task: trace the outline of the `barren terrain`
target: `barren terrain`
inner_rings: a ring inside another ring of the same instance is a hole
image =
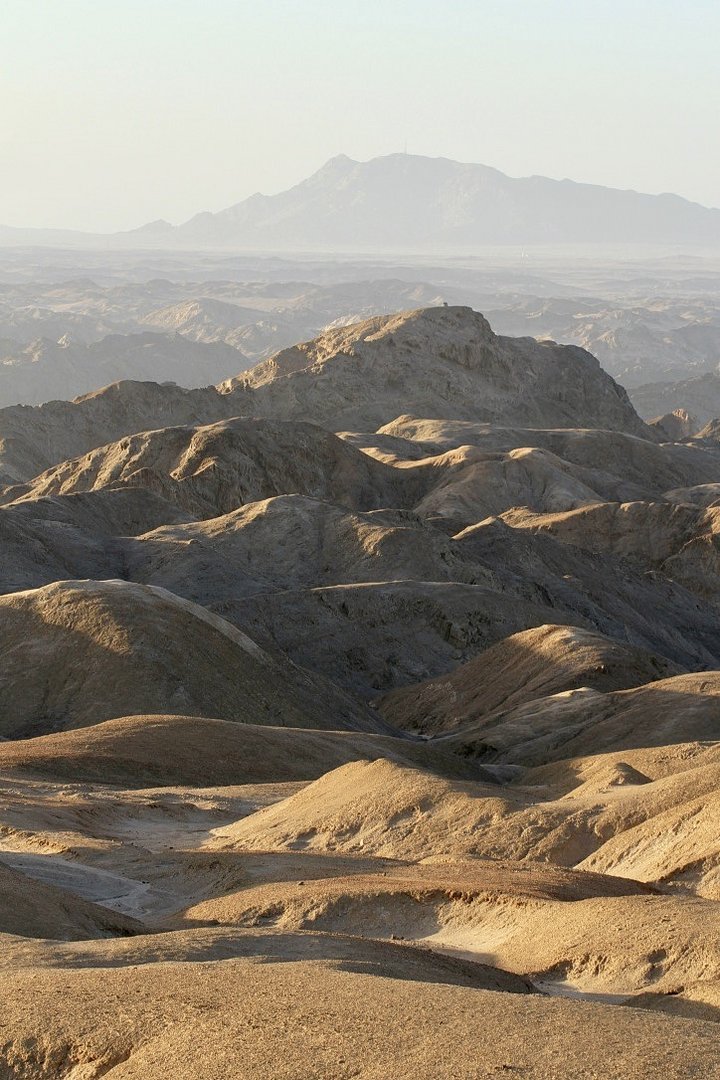
[[[253,367],[241,362],[185,389],[156,380],[119,381],[77,399],[0,409],[0,1079],[33,1080],[418,1077],[589,1080],[720,1078],[720,590],[720,446],[713,428],[674,440],[639,417],[625,391],[583,347],[502,336],[472,307],[434,305],[332,325],[302,344],[285,341]],[[183,308],[169,283],[155,283],[166,303],[132,317],[229,354],[249,341],[215,334],[213,320],[239,319],[228,296]],[[87,349],[119,314],[99,287],[94,322]],[[270,301],[258,287],[254,301],[262,315]]]

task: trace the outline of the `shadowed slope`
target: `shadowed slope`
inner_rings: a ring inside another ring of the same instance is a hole
[[[89,725],[114,716],[158,712],[212,716],[242,722],[292,726],[384,730],[378,719],[332,686],[284,661],[275,661],[236,628],[199,607],[162,590],[120,581],[60,582],[42,589],[0,597],[0,657],[3,663],[0,684],[1,731],[6,735],[29,735]]]
[[[17,935],[25,937],[76,940],[142,932],[143,926],[135,920],[82,899],[55,887],[43,884],[13,869],[0,862],[0,933]]]
[[[602,503],[582,506],[562,512],[534,514],[523,508],[508,510],[502,517],[515,528],[548,533],[564,543],[630,560],[641,566],[658,570],[703,596],[715,599],[719,596],[720,553],[718,543],[720,532],[720,509],[689,505],[684,502],[664,502]]]
[[[399,728],[435,734],[456,730],[483,716],[552,694],[587,686],[603,691],[621,689],[680,673],[679,669],[668,661],[596,633],[574,627],[545,625],[513,635],[493,646],[475,659],[441,678],[395,691],[383,698],[379,705],[382,716]]]
[[[167,785],[219,786],[286,781],[313,780],[349,761],[382,757],[408,764],[424,765],[444,775],[493,779],[481,767],[428,744],[366,733],[257,726],[190,716],[134,716],[111,720],[82,729],[0,743],[0,770],[20,771],[53,779],[139,787]]]
[[[556,694],[500,711],[447,737],[442,743],[467,755],[487,756],[489,760],[499,756],[503,761],[532,765],[573,757],[634,748],[667,746],[675,743],[720,739],[720,672],[713,671],[676,676],[631,689],[605,693],[587,688]]]

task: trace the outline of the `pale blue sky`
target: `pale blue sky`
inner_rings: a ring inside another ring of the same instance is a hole
[[[361,160],[398,150],[490,164],[512,175],[545,174],[655,192],[671,191],[720,207],[720,0],[317,0],[0,0],[0,223],[96,229],[128,228],[161,216],[178,223],[201,209],[218,210],[258,190],[271,193],[297,182],[339,152]]]

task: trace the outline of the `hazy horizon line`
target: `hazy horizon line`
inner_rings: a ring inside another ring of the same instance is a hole
[[[98,237],[128,234],[156,225],[166,225],[171,228],[181,227],[199,215],[208,214],[217,214],[257,197],[272,198],[292,190],[316,175],[333,162],[344,159],[353,165],[367,165],[380,160],[398,157],[404,157],[432,161],[442,161],[457,165],[487,169],[512,180],[525,180],[540,179],[626,193],[644,195],[655,198],[671,197],[711,211],[720,211],[720,207],[706,204],[675,191],[648,191],[633,187],[620,187],[567,177],[550,176],[546,173],[530,173],[522,175],[514,175],[492,165],[477,161],[465,161],[442,154],[436,155],[412,153],[406,149],[364,158],[355,158],[343,152],[332,155],[314,170],[296,181],[271,192],[257,190],[215,210],[201,208],[183,220],[174,222],[162,217],[144,221],[128,228],[100,231],[61,225],[48,225],[12,224],[6,221],[0,221],[0,228],[19,231],[54,232],[68,233]]]

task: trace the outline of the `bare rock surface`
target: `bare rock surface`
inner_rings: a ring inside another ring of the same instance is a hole
[[[169,427],[137,434],[99,448],[81,458],[68,460],[33,479],[30,483],[6,490],[6,501],[101,490],[126,485],[146,488],[190,514],[205,517],[229,512],[245,502],[296,492],[342,502],[353,508],[362,509],[405,502],[404,488],[411,489],[411,478],[369,458],[318,426],[301,423],[286,424],[245,418],[234,419],[197,427]]]
[[[0,411],[0,475],[9,483],[21,482],[64,460],[84,454],[94,448],[138,431],[180,424],[208,423],[234,414],[229,402],[213,388],[191,390],[150,382],[126,382],[115,383],[71,401],[53,401],[37,406],[12,406]]]
[[[697,419],[689,414],[685,408],[677,408],[671,412],[649,420],[648,425],[656,429],[664,441],[675,442],[690,438],[698,431],[699,425]]]
[[[425,419],[408,415],[400,415],[380,429],[375,439],[394,439],[397,457],[424,450],[427,455],[440,453],[466,445],[475,446],[488,452],[506,453],[515,448],[534,447],[546,450],[565,461],[596,474],[595,484],[607,484],[612,477],[616,485],[621,481],[659,496],[669,488],[716,481],[720,467],[720,460],[713,445],[705,445],[698,439],[690,443],[654,441],[650,433],[644,437],[613,430],[573,427],[550,429],[535,427],[510,426],[454,419]],[[354,443],[360,446],[372,446],[373,436],[354,436]]]
[[[333,330],[315,340],[280,353],[221,387],[239,401],[238,411],[289,419],[302,417],[336,430],[378,428],[403,412],[534,426],[609,427],[632,434],[651,437],[635,413],[624,391],[581,349],[527,339],[498,338],[482,316],[466,307],[424,309],[374,319]]]
[[[669,505],[655,502],[598,503],[552,514],[535,514],[522,508],[508,511],[502,517],[515,528],[536,530],[548,533],[565,543],[593,551],[606,553],[632,561],[644,568],[661,571],[668,577],[703,596],[718,598],[717,576],[720,565],[716,535],[720,530],[720,511],[714,506],[705,507],[681,498]]]
[[[70,320],[91,346],[115,319],[165,332],[230,351],[246,343],[267,360],[218,386],[193,391],[151,383],[118,383],[74,401],[0,411],[0,1078],[62,1080],[260,1077],[525,1077],[533,1080],[720,1079],[720,947],[720,633],[717,548],[720,457],[713,427],[687,438],[685,418],[643,425],[622,389],[580,348],[499,336],[469,307],[438,307],[364,319],[338,313],[314,340],[270,354],[297,316],[305,325],[340,296],[306,299],[287,283],[195,283],[189,292],[164,279],[145,291],[129,282],[112,291],[89,283],[57,286],[56,305],[81,294],[92,308]],[[57,325],[58,310],[17,311],[12,326]],[[441,303],[428,286],[391,286],[410,302]],[[2,293],[15,303],[38,292],[22,284]],[[537,308],[543,327],[555,302]],[[380,303],[369,285],[368,315]]]
[[[605,692],[629,687],[680,672],[675,666],[642,650],[576,627],[545,625],[513,635],[480,654],[476,659],[455,669],[442,678],[392,692],[379,703],[383,717],[397,727],[417,726],[424,734],[439,734],[463,727],[483,716],[553,694],[587,687]]]
[[[535,765],[549,761],[618,749],[659,746],[692,741],[717,740],[720,723],[720,678],[717,672],[702,672],[676,676],[634,688],[604,693],[587,687],[558,693],[507,709],[473,723],[448,737],[446,746],[453,744],[467,755],[482,743],[482,753],[501,756],[503,760]]]
[[[118,581],[71,581],[1,597],[0,648],[3,658],[0,691],[3,734],[20,736],[84,726],[115,717],[162,710],[180,714],[195,713],[233,720],[306,727],[383,729],[378,719],[330,685],[287,664],[283,667],[233,626],[201,608],[160,589]]]

